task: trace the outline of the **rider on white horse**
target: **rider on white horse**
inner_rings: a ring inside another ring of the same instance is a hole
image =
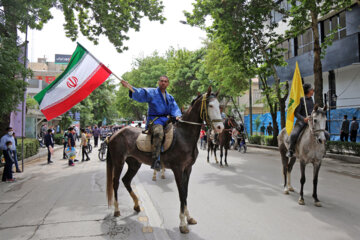
[[[309,119],[309,118],[306,114],[304,99],[305,98],[301,98],[300,103],[295,110],[295,116],[297,119],[294,127],[290,135],[290,145],[287,153],[287,157],[292,158],[295,150],[295,146],[298,138],[302,130],[307,126]],[[314,93],[314,89],[310,83],[304,83],[303,86],[305,97],[307,112],[307,113],[311,113],[313,111],[314,107],[314,102],[312,97]]]

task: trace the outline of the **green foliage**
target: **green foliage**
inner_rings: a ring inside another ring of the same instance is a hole
[[[338,154],[351,155],[360,156],[360,144],[355,142],[350,142],[332,141],[327,141],[326,144],[326,148],[329,152]]]
[[[261,145],[261,141],[262,137],[261,139],[262,136],[258,135],[251,135],[253,136],[249,136],[249,142],[250,144],[254,144]]]
[[[62,145],[63,143],[63,134],[54,134],[54,136],[53,136],[55,144]]]
[[[38,153],[39,145],[39,143],[37,139],[24,138],[24,158],[27,158],[32,156]],[[22,147],[21,142],[21,138],[18,138],[17,141],[18,142],[17,149],[17,155],[19,160],[21,159],[22,155],[21,149]]]
[[[257,135],[252,135],[254,136],[249,136],[249,143],[252,144],[262,145],[269,146],[277,146],[275,143],[274,145],[273,136]]]
[[[26,99],[26,111],[28,111],[30,109],[38,109],[38,105],[39,106],[36,100],[28,95]]]

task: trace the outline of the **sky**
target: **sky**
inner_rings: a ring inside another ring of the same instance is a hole
[[[119,77],[124,73],[132,69],[132,64],[134,59],[151,55],[154,51],[158,51],[160,54],[164,54],[171,46],[176,49],[183,48],[190,50],[194,50],[200,48],[204,39],[206,38],[206,33],[199,28],[181,24],[179,20],[186,20],[183,13],[184,10],[191,11],[194,0],[163,0],[164,7],[164,15],[167,19],[163,25],[158,22],[152,22],[145,18],[141,21],[140,32],[129,31],[130,39],[123,44],[130,49],[122,53],[118,53],[113,46],[107,39],[106,36],[101,36],[98,45],[95,45],[80,34],[77,41],[80,43],[98,59],[107,66]],[[66,38],[63,26],[65,21],[62,12],[56,9],[52,9],[53,18],[45,25],[41,31],[34,30],[30,30],[28,35],[29,47],[28,56],[31,62],[36,62],[38,58],[46,56],[48,62],[54,62],[55,58],[55,54],[72,54],[76,47],[76,42],[72,42],[69,38]]]

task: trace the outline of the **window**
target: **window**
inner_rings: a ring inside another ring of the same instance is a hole
[[[29,83],[29,88],[39,88],[39,83],[40,81],[36,79],[30,79],[28,83]]]
[[[285,61],[286,60],[293,57],[293,53],[292,48],[293,45],[291,39],[287,39],[289,40],[286,40],[282,43],[277,46],[280,48],[281,48],[285,49],[283,53],[284,57]]]
[[[313,45],[314,41],[313,38],[313,34],[312,29],[308,29],[305,33],[302,34],[297,37],[297,55],[300,55],[313,50]]]
[[[344,11],[324,21],[324,34],[326,37],[330,35],[332,31],[336,31],[334,34],[334,38],[333,40],[335,41],[342,38],[346,37],[346,12]]]

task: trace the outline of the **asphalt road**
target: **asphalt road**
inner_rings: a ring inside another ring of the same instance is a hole
[[[117,218],[112,217],[113,208],[108,209],[105,194],[105,162],[99,162],[96,148],[89,162],[79,163],[74,167],[68,167],[66,160],[60,160],[62,152],[56,150],[54,158],[55,164],[47,165],[45,157],[26,165],[26,172],[16,175],[17,183],[0,183],[0,239],[139,239],[190,239],[199,240],[219,239],[223,240],[246,239],[360,239],[360,165],[348,164],[328,159],[324,160],[320,171],[318,191],[319,198],[324,206],[320,208],[313,206],[312,193],[312,166],[307,166],[307,181],[305,185],[305,206],[298,205],[299,173],[299,163],[295,165],[292,177],[292,183],[296,192],[285,196],[282,191],[282,178],[279,154],[275,151],[252,148],[244,155],[231,150],[228,157],[229,166],[221,168],[211,158],[211,163],[207,163],[205,152],[201,150],[198,159],[193,168],[189,186],[188,206],[191,214],[199,223],[190,227],[190,234],[184,235],[179,233],[179,199],[173,175],[170,170],[166,170],[166,179],[160,179],[160,174],[156,182],[152,181],[152,172],[149,166],[142,166],[132,185],[141,201],[141,211],[138,215],[132,210],[133,202],[121,182],[119,190],[121,216]]]

